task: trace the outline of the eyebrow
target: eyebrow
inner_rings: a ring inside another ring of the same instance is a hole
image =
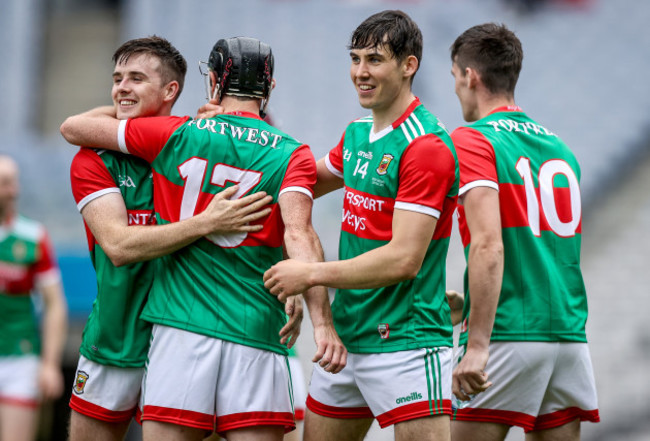
[[[124,72],[113,72],[112,77],[114,78],[118,76],[143,76],[148,78],[148,77],[144,72],[140,71],[128,71]]]

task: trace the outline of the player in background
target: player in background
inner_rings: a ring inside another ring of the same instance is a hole
[[[451,134],[458,153],[461,180],[459,214],[459,224],[467,259],[466,296],[460,341],[462,358],[454,370],[453,393],[464,402],[456,411],[452,427],[452,440],[504,440],[511,425],[523,427],[529,440],[579,440],[581,421],[598,421],[597,397],[585,330],[587,315],[587,299],[580,267],[581,224],[580,167],[573,153],[557,135],[530,118],[515,104],[514,93],[523,58],[521,43],[514,33],[502,25],[489,23],[472,27],[459,36],[451,47],[452,73],[464,117],[470,124],[457,129]]]
[[[260,231],[261,225],[246,225],[268,214],[270,209],[253,212],[270,199],[262,193],[235,201],[227,201],[235,189],[230,189],[216,196],[205,211],[183,222],[161,226],[155,225],[151,166],[140,158],[105,150],[82,148],[74,158],[71,167],[72,190],[79,210],[84,219],[92,261],[96,271],[98,293],[83,333],[80,358],[71,400],[70,441],[122,440],[136,411],[151,333],[151,324],[139,318],[154,279],[155,262],[144,261],[172,252],[209,233]],[[169,115],[182,90],[186,72],[186,60],[166,39],[154,36],[126,41],[113,55],[114,63],[112,97],[115,114],[118,119]],[[258,201],[246,208],[246,202]]]
[[[18,166],[10,156],[0,153],[0,441],[32,441],[36,439],[39,406],[41,402],[53,400],[61,396],[64,384],[61,368],[61,360],[67,332],[67,308],[58,267],[48,235],[42,224],[19,215],[16,211],[16,202],[19,192]],[[40,293],[42,298],[43,312],[40,329],[31,295],[33,291]]]
[[[141,156],[153,165],[156,213],[163,224],[174,223],[203,211],[208,202],[232,183],[240,183],[235,198],[259,189],[273,196],[272,212],[263,222],[264,230],[257,232],[209,236],[163,258],[142,317],[155,324],[143,389],[143,431],[145,441],[162,439],[199,440],[213,430],[230,440],[251,439],[277,440],[295,427],[285,346],[290,335],[278,336],[286,322],[285,306],[263,288],[263,271],[282,258],[283,244],[289,257],[301,260],[322,260],[322,248],[311,223],[312,191],[317,169],[310,148],[261,120],[273,85],[273,57],[270,47],[256,39],[241,37],[218,40],[208,59],[209,96],[216,98],[226,113],[210,119],[163,117],[117,120],[114,108],[101,107],[66,119],[60,130],[68,142],[111,149]],[[326,288],[318,287],[303,293],[314,327],[317,352],[314,359],[331,372],[338,372],[345,364],[346,352],[334,330]]]
[[[339,144],[318,162],[317,196],[344,187],[343,217],[338,261],[311,263],[287,260],[273,266],[264,276],[267,288],[282,299],[314,286],[338,287],[332,307],[336,329],[349,352],[347,367],[335,377],[315,365],[308,394],[304,440],[359,440],[365,436],[375,417],[382,428],[394,424],[396,440],[449,440],[451,407],[452,329],[449,306],[445,294],[445,264],[458,186],[457,160],[450,137],[438,119],[427,110],[410,90],[422,56],[422,35],[416,24],[402,11],[383,11],[368,18],[353,32],[349,46],[351,61],[350,75],[362,106],[373,114],[350,123]]]

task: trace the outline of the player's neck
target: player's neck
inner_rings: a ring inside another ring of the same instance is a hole
[[[401,93],[387,108],[373,108],[372,112],[373,114],[373,130],[375,133],[379,132],[392,124],[396,120],[401,117],[415,98],[415,97],[409,88],[408,93]]]
[[[226,95],[221,100],[220,104],[224,109],[224,113],[237,112],[246,112],[254,114],[259,115],[260,104],[259,100],[255,99],[240,99],[237,97]]]
[[[502,95],[488,95],[480,98],[478,101],[479,120],[480,119],[484,118],[495,110],[501,107],[511,106],[515,106],[514,97]]]

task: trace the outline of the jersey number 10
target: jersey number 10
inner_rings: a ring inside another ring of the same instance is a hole
[[[569,165],[563,160],[555,159],[543,163],[538,172],[538,177],[540,200],[538,200],[529,158],[521,157],[516,164],[516,168],[524,182],[525,191],[527,200],[527,213],[528,223],[534,235],[539,237],[541,233],[540,222],[540,210],[543,212],[551,230],[560,237],[573,237],[581,221],[581,198],[579,184],[575,174]],[[554,176],[560,174],[565,176],[568,182],[571,216],[569,221],[563,222],[558,215],[553,184]]]

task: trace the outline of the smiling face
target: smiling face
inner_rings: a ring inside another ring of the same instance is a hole
[[[404,94],[410,95],[410,76],[405,76],[405,65],[407,61],[401,62],[394,58],[385,45],[372,48],[354,49],[350,51],[351,62],[350,75],[356,89],[361,107],[372,109],[374,113],[379,112],[389,112],[396,103],[401,103],[401,99]]]
[[[113,74],[112,98],[116,109],[117,118],[122,119],[149,116],[170,115],[174,94],[170,89],[170,84],[163,84],[160,62],[157,57],[146,54],[132,54],[126,61],[120,60],[115,66]]]

